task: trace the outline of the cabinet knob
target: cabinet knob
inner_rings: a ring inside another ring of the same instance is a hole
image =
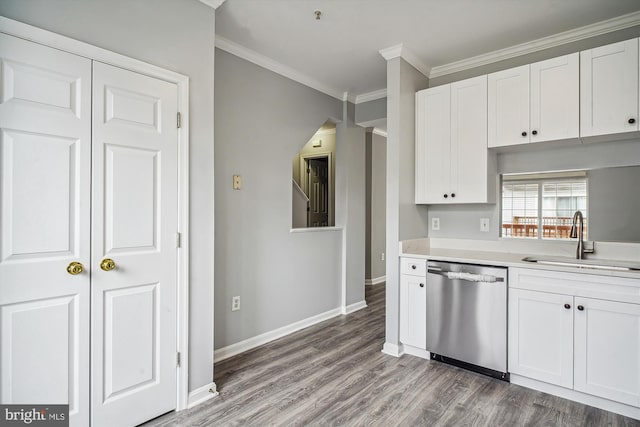
[[[584,306],[580,305],[578,305],[577,308],[579,311],[583,311],[584,310]]]
[[[411,267],[414,271],[417,267],[416,265],[411,265]]]
[[[525,131],[523,131],[522,134],[523,137],[526,137],[527,136],[527,132]]]
[[[633,124],[635,123],[635,119],[634,118],[630,118],[628,121],[629,124]]]
[[[537,130],[533,130],[532,133],[533,135],[537,135],[538,131],[537,133]]]
[[[419,286],[422,288],[424,288],[425,284],[424,286],[424,283],[420,283]]]
[[[564,308],[566,309],[570,309],[571,308],[570,304],[564,304]]]
[[[455,193],[451,193],[451,196],[452,198],[455,197]]]
[[[448,194],[444,194],[444,198],[448,198]]]

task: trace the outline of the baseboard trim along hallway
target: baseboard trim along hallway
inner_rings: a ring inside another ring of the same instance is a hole
[[[347,306],[342,307],[342,314],[345,315],[352,313],[365,308],[367,307],[366,301],[363,300]]]
[[[381,276],[376,278],[370,279],[365,279],[365,285],[368,286],[376,285],[381,284],[386,282],[386,274],[385,276]]]
[[[211,382],[194,390],[189,393],[188,399],[187,410],[202,403],[214,397],[218,396],[219,393],[216,390],[216,384],[213,382]]]

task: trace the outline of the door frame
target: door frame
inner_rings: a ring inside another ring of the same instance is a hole
[[[178,110],[181,115],[181,125],[178,129],[178,218],[177,231],[180,237],[176,236],[176,244],[179,244],[177,254],[177,336],[176,351],[180,353],[180,361],[176,369],[177,386],[176,395],[176,412],[185,409],[203,400],[200,394],[194,396],[190,399],[188,386],[189,358],[189,288],[189,173],[189,77],[172,71],[101,48],[24,23],[0,16],[0,32],[90,59],[176,84],[178,91]],[[215,384],[212,382],[212,389],[215,394]]]
[[[332,173],[333,174],[332,151],[324,151],[322,152],[315,152],[304,155],[300,155],[300,169],[302,177],[301,181],[303,190],[309,199],[309,190],[307,181],[308,177],[307,168],[307,160],[313,159],[324,158],[328,158],[328,181],[329,189],[328,206],[329,210],[328,221],[329,224],[335,224],[334,219],[334,213],[333,208],[335,196],[335,192],[332,187],[333,183]],[[315,228],[308,226],[308,214],[307,217],[307,228]],[[328,226],[332,228],[332,225]]]

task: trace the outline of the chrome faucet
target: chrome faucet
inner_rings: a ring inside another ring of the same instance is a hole
[[[582,212],[578,210],[573,214],[572,226],[570,232],[570,238],[578,238],[578,243],[576,255],[576,259],[584,259],[584,253],[594,253],[594,248],[585,250],[584,246],[583,235],[584,220]]]

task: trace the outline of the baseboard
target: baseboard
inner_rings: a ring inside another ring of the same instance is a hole
[[[365,279],[365,284],[366,286],[370,286],[379,284],[387,282],[386,281],[386,276],[382,276],[372,279]]]
[[[404,353],[402,344],[397,345],[386,342],[385,342],[383,346],[382,353],[396,357],[401,357]]]
[[[342,307],[342,314],[345,315],[349,314],[367,307],[366,301],[364,300],[363,300],[356,303],[346,306]]]
[[[188,398],[187,409],[191,408],[200,404],[218,395],[218,393],[216,390],[216,383],[212,382],[189,392]]]
[[[313,325],[340,315],[342,314],[342,308],[338,308],[328,311],[271,331],[259,335],[219,349],[214,351],[214,362],[218,362],[249,350]]]
[[[520,376],[512,373],[510,376],[511,383],[553,395],[581,403],[628,417],[636,419],[640,419],[640,408],[634,407],[595,396],[558,386]]]
[[[422,358],[428,360],[430,360],[430,352],[422,349],[410,346],[403,344],[403,350],[404,354],[410,355]]]

